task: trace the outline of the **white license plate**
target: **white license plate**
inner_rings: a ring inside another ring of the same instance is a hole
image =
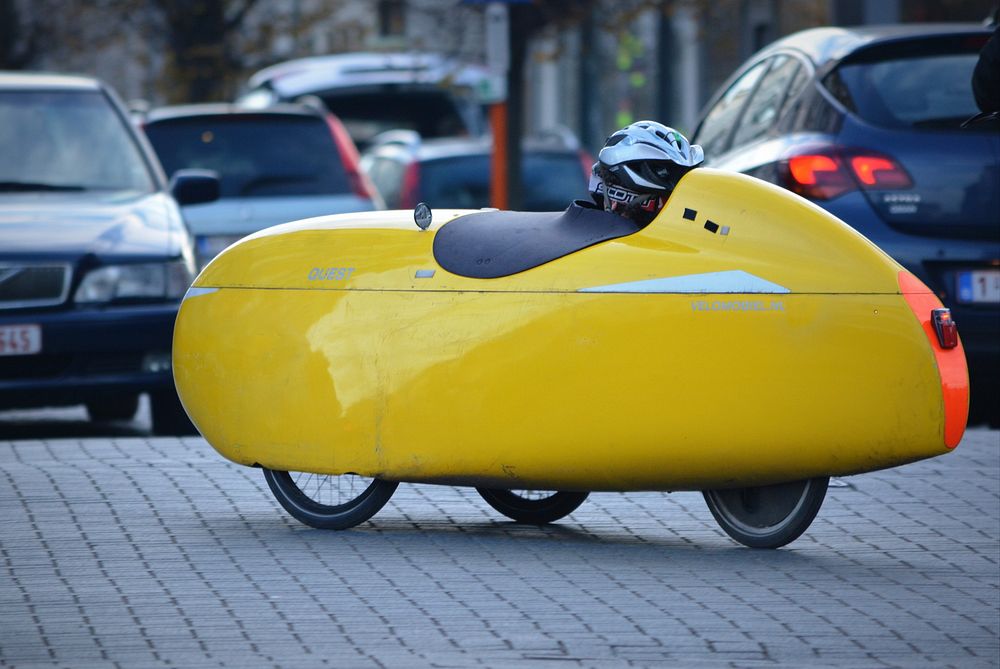
[[[42,348],[41,326],[34,324],[22,324],[20,325],[12,325],[0,326],[0,356],[30,355],[39,353]]]
[[[996,270],[968,271],[958,272],[958,298],[960,302],[971,303],[1000,303],[1000,269]]]

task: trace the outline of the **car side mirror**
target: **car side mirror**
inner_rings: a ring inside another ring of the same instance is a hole
[[[218,175],[215,171],[202,169],[183,169],[177,171],[172,175],[169,187],[171,193],[177,202],[182,206],[206,203],[220,199],[220,180]]]

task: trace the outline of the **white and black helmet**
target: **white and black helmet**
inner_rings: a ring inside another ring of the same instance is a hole
[[[704,152],[700,146],[691,144],[680,132],[654,121],[640,121],[622,128],[608,137],[594,166],[590,189],[596,200],[603,203],[608,210],[613,210],[616,203],[626,204],[634,202],[654,205],[660,199],[666,200],[683,175],[704,161]]]

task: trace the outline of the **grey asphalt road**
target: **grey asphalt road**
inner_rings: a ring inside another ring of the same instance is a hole
[[[149,438],[142,423],[117,426],[100,437],[79,415],[43,428],[21,413],[0,416],[0,660],[9,667],[313,667],[564,667],[679,666],[1000,667],[1000,431],[971,430],[953,455],[846,479],[847,487],[832,488],[813,528],[793,545],[773,552],[740,548],[720,532],[698,493],[596,494],[564,521],[542,528],[517,525],[500,517],[469,489],[402,484],[393,500],[370,522],[344,533],[312,530],[290,519],[270,496],[259,471],[224,462],[203,440]]]

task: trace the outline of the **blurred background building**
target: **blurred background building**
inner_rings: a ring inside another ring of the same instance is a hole
[[[233,99],[251,72],[280,61],[315,55],[356,51],[434,51],[474,63],[484,63],[484,3],[467,0],[94,0],[0,0],[0,68],[85,73],[105,79],[127,99],[142,99],[154,104]],[[541,19],[526,28],[527,54],[523,99],[527,133],[561,124],[573,130],[590,149],[599,146],[608,132],[638,118],[653,118],[690,131],[702,105],[729,73],[750,54],[783,35],[812,26],[941,21],[982,21],[997,9],[993,0],[534,0]]]

